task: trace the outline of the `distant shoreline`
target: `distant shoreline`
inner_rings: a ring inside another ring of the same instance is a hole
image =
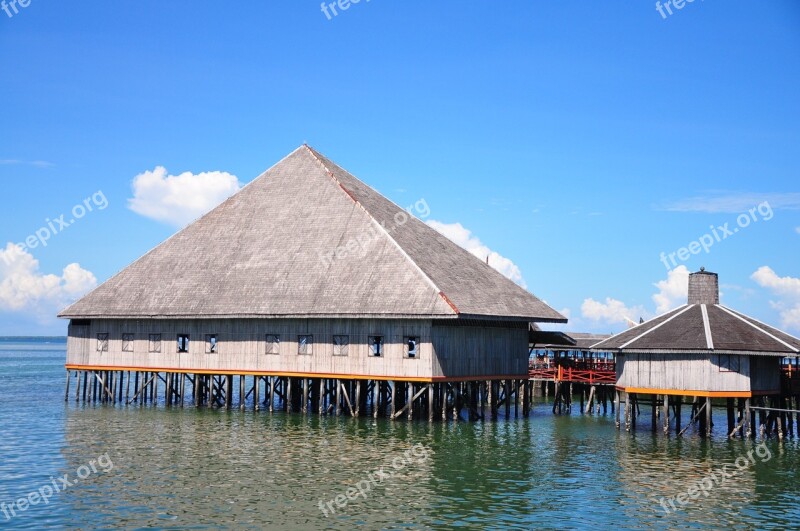
[[[41,340],[62,341],[66,342],[67,336],[0,336],[0,341],[8,341],[31,340]]]

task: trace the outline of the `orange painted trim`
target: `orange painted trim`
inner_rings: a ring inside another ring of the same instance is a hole
[[[234,375],[270,376],[312,378],[351,379],[364,379],[368,380],[416,382],[425,383],[446,382],[481,381],[490,380],[528,380],[527,374],[517,375],[507,375],[451,377],[406,377],[375,375],[340,374],[330,373],[313,373],[274,371],[235,370],[225,369],[182,369],[159,367],[137,367],[65,364],[65,369],[70,370],[103,371],[126,371],[157,372],[195,374]]]
[[[461,313],[457,307],[455,305],[446,295],[443,291],[440,291],[439,294],[442,299],[451,307],[456,314],[460,314]]]
[[[627,393],[657,395],[684,396],[718,398],[748,398],[752,397],[753,393],[749,391],[704,391],[694,390],[690,391],[674,390],[652,389],[649,388],[621,387],[616,388]]]

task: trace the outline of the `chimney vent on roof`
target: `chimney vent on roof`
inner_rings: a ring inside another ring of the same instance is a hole
[[[700,270],[701,271],[689,274],[688,289],[688,304],[719,304],[719,298],[718,275],[715,273],[707,272],[703,266]]]

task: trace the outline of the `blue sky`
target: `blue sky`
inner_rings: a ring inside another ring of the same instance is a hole
[[[469,248],[494,251],[497,265],[555,308],[569,312],[571,330],[616,331],[626,328],[625,318],[649,317],[682,301],[686,272],[705,267],[720,274],[724,303],[772,324],[800,334],[800,4],[791,0],[770,2],[697,0],[662,18],[653,2],[516,1],[489,3],[364,0],[328,19],[317,1],[228,2],[31,2],[10,16],[0,10],[0,130],[1,244],[9,258],[8,242],[20,242],[64,213],[69,221],[74,205],[94,205],[90,212],[9,263],[0,260],[0,334],[64,334],[67,324],[52,317],[61,305],[113,274],[177,230],[167,213],[130,208],[134,195],[157,202],[172,196],[214,202],[252,179],[305,141],[402,206],[424,197],[433,219]],[[743,212],[751,223],[677,265],[670,276],[661,259],[727,223],[732,231]],[[175,211],[202,207],[175,203]]]

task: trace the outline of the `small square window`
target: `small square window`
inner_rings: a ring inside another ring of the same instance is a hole
[[[161,334],[149,334],[148,351],[151,353],[161,353]]]
[[[107,352],[109,348],[108,343],[108,333],[97,333],[97,352]]]
[[[740,372],[740,355],[719,355],[719,368],[720,372]]]
[[[418,338],[414,336],[410,336],[405,338],[406,348],[406,356],[409,358],[417,358],[418,354]]]
[[[177,353],[189,353],[189,334],[177,334]]]
[[[271,355],[278,355],[280,352],[280,339],[279,335],[275,334],[266,334],[266,354]]]
[[[375,357],[379,357],[383,356],[383,336],[369,336],[369,340],[370,352],[371,356]]]
[[[349,335],[333,335],[333,356],[347,356],[349,352]]]
[[[206,353],[212,354],[217,353],[218,344],[217,343],[217,334],[210,334],[206,336]]]
[[[122,333],[122,352],[134,352],[134,334],[130,333]]]
[[[313,352],[313,335],[299,335],[298,338],[298,354],[303,355],[311,355]]]

